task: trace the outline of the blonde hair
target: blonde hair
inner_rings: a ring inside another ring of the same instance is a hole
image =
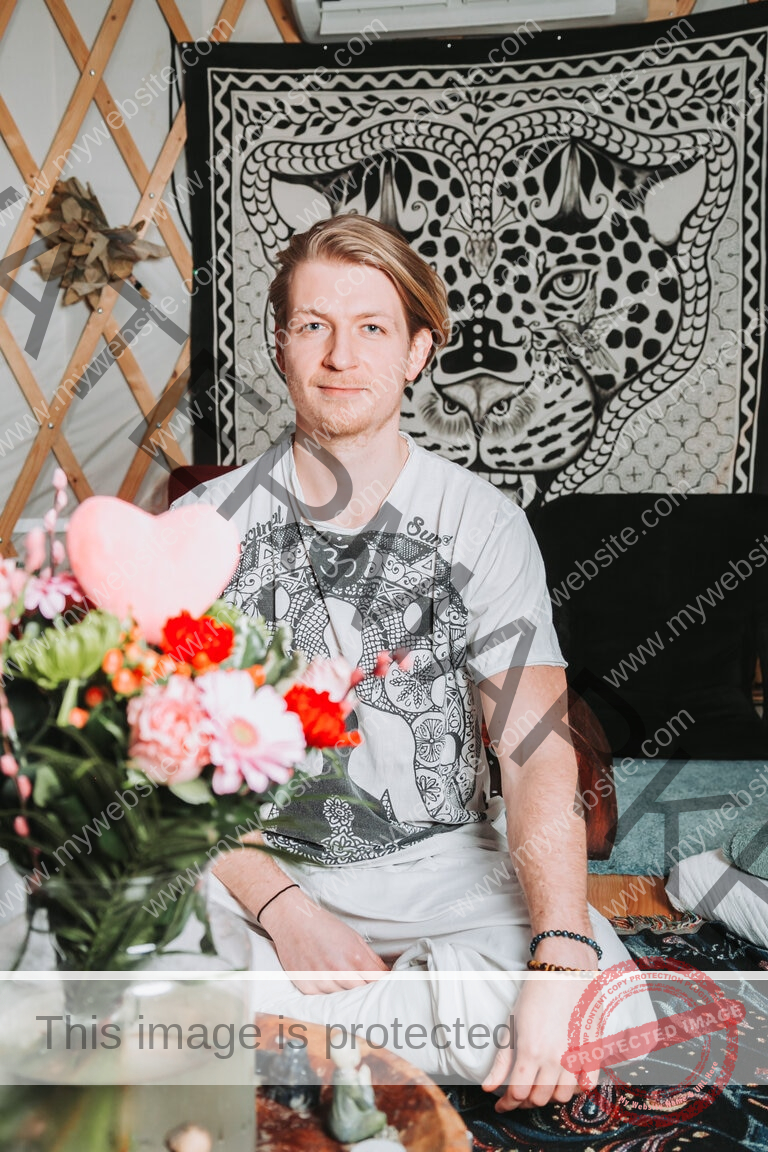
[[[353,214],[343,214],[316,223],[306,231],[292,236],[287,247],[276,254],[278,270],[269,288],[269,297],[278,330],[285,337],[288,326],[287,318],[288,296],[293,272],[299,263],[323,259],[370,266],[384,272],[393,282],[404,308],[410,340],[420,328],[428,328],[432,335],[432,345],[425,367],[448,341],[450,333],[450,315],[445,284],[437,272],[417,254],[398,231],[369,217]]]

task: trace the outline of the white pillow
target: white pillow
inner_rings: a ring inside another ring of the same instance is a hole
[[[666,886],[666,891],[672,905],[680,911],[689,911],[707,920],[719,920],[730,929],[759,947],[768,948],[768,882],[743,871],[732,865],[718,848],[686,858],[672,868]]]

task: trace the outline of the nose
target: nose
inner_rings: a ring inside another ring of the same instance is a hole
[[[324,359],[324,366],[337,371],[347,370],[356,366],[356,355],[351,334],[342,327],[338,326],[332,329],[328,342]]]

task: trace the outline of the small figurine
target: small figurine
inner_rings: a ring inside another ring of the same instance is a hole
[[[340,1143],[356,1143],[367,1139],[382,1131],[387,1125],[387,1115],[376,1107],[370,1069],[367,1065],[362,1064],[354,1047],[354,1035],[351,1043],[341,1045],[342,1029],[332,1029],[331,1036],[333,1046],[332,1057],[335,1067],[332,1079],[333,1097],[328,1122],[329,1131]]]
[[[261,1073],[262,1079],[268,1079],[269,1083],[263,1083],[260,1090],[280,1104],[297,1111],[311,1111],[319,1105],[320,1085],[313,1082],[313,1076],[306,1050],[306,1046],[301,1039],[288,1039],[279,1051],[271,1057],[267,1070]]]

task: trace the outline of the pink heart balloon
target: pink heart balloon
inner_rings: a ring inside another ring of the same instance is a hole
[[[154,516],[115,496],[93,496],[83,501],[72,514],[67,531],[67,550],[71,568],[88,597],[99,607],[121,618],[131,613],[148,642],[159,645],[166,620],[186,610],[194,617],[200,616],[222,592],[238,564],[240,546],[236,525],[220,515],[213,506],[199,503]]]

